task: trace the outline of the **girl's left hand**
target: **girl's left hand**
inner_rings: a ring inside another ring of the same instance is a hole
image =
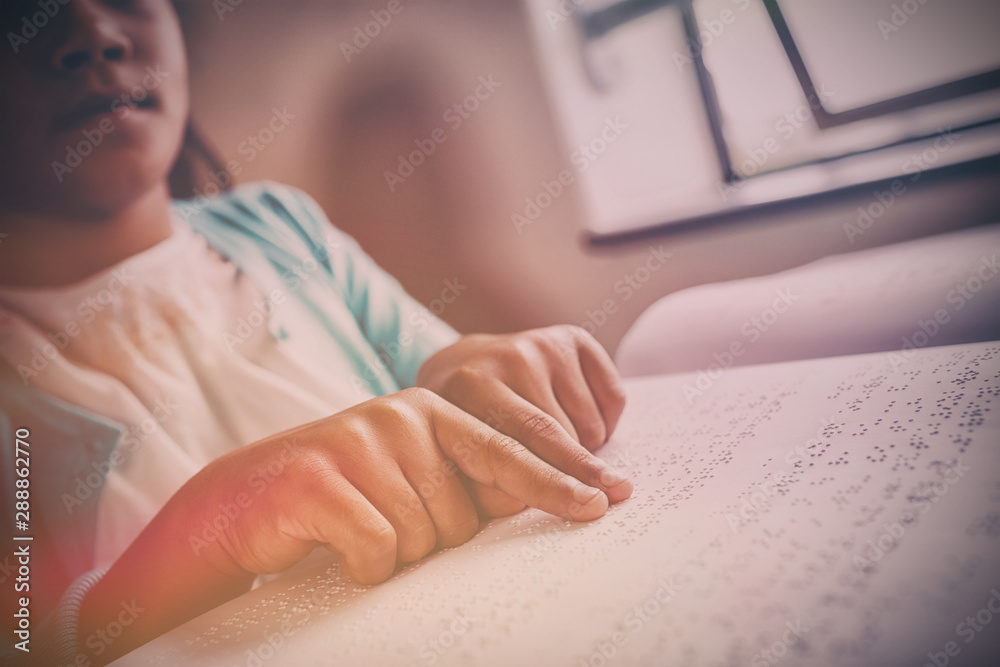
[[[514,438],[545,461],[584,483],[603,490],[612,504],[628,498],[633,490],[632,483],[619,472],[590,452],[604,444],[615,428],[625,404],[625,394],[619,374],[605,349],[582,328],[570,326],[556,326],[505,335],[470,334],[426,360],[417,374],[417,385],[431,390],[498,431]],[[521,511],[525,504],[499,491],[466,479],[466,483],[484,515],[502,516]]]

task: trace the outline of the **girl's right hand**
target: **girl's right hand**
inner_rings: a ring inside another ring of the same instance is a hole
[[[527,504],[567,519],[589,521],[604,515],[609,503],[605,494],[552,467],[512,438],[496,431],[427,389],[415,388],[367,401],[335,415],[267,438],[217,459],[195,476],[170,501],[190,510],[191,548],[221,573],[229,575],[260,574],[284,570],[321,543],[340,556],[342,569],[360,583],[376,583],[387,579],[400,563],[416,561],[436,548],[456,546],[472,538],[479,526],[477,511],[464,485],[470,480],[499,490]]]

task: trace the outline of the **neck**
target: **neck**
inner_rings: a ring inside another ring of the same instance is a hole
[[[75,283],[101,271],[168,238],[171,233],[169,192],[164,182],[121,210],[97,220],[85,220],[51,217],[5,216],[1,229],[7,236],[0,235],[0,286],[21,287],[57,287]]]

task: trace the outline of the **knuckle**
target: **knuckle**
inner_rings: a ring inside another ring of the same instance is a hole
[[[412,426],[418,425],[422,427],[427,425],[432,416],[441,412],[442,408],[448,405],[455,392],[448,388],[452,381],[450,377],[441,390],[445,393],[440,394],[433,390],[422,387],[414,387],[403,390],[405,398],[400,408],[405,414],[407,423]]]
[[[498,351],[505,366],[512,366],[517,369],[522,369],[530,363],[537,355],[537,341],[532,331],[519,334],[514,334],[502,343]]]
[[[344,493],[344,489],[351,485],[344,477],[339,463],[327,452],[311,450],[300,455],[292,464],[291,474],[274,477],[275,483],[285,481],[285,490],[292,489],[296,494],[301,493],[306,497],[320,504],[331,501],[338,502]],[[262,474],[259,479],[264,479]]]
[[[384,404],[394,410],[400,413],[407,413],[412,405],[419,405],[431,400],[429,396],[434,393],[424,387],[408,387],[388,396],[384,397]]]
[[[487,462],[492,473],[494,485],[498,475],[508,471],[512,468],[516,468],[519,460],[519,454],[520,444],[508,436],[497,432],[490,436],[486,443]]]
[[[371,407],[370,423],[374,425],[411,428],[415,421],[414,407],[421,400],[425,400],[418,392],[414,392],[414,387],[378,400]]]
[[[539,440],[548,441],[559,439],[563,432],[562,428],[556,420],[548,414],[538,411],[533,411],[521,416],[520,422],[528,440],[533,441]]]
[[[449,376],[444,385],[444,389],[448,395],[458,396],[462,396],[466,395],[475,388],[482,384],[484,377],[476,368],[466,365],[462,365],[455,369]]]
[[[299,470],[309,478],[319,475],[329,470],[331,466],[329,459],[326,453],[311,448],[297,456],[295,463]]]
[[[379,435],[373,428],[392,424],[386,418],[385,405],[369,406],[362,411],[345,414],[338,418],[337,427],[328,432],[323,438],[315,441],[319,451],[315,453],[327,461],[326,467],[345,470],[356,464],[370,464],[380,456],[378,446]],[[330,445],[338,442],[351,443],[349,449]]]
[[[580,327],[575,325],[556,325],[546,330],[550,334],[550,338],[557,344],[563,347],[578,348],[590,338],[590,334]]]
[[[582,339],[586,336],[586,332],[583,328],[576,325],[567,324],[553,325],[550,329],[554,335],[575,341]]]
[[[575,446],[569,454],[569,464],[575,470],[579,470],[588,469],[594,471],[600,470],[601,466],[597,461],[595,456],[582,446]]]
[[[527,350],[532,349],[538,342],[544,338],[542,331],[544,330],[537,329],[511,334],[507,340],[507,348],[522,354]]]
[[[545,350],[550,362],[570,363],[575,359],[582,344],[582,338],[579,333],[584,331],[572,325],[557,325],[538,330],[541,347]]]
[[[573,340],[578,342],[593,339],[593,336],[584,328],[578,325],[561,325],[562,331]]]

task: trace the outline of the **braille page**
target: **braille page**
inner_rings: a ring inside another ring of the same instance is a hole
[[[1000,637],[1000,343],[989,343],[728,369],[714,375],[687,374],[629,380],[629,404],[615,435],[599,455],[632,476],[636,493],[592,524],[570,523],[533,510],[490,523],[466,545],[430,556],[378,586],[360,587],[343,579],[329,556],[309,561],[259,588],[179,628],[120,660],[118,665],[535,665],[576,667],[612,665],[997,665]]]

